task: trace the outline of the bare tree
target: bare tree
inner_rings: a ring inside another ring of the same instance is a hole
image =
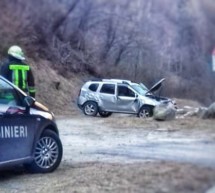
[[[215,92],[213,86],[215,79],[214,73],[210,70],[211,57],[210,55],[215,45],[215,24],[214,11],[215,3],[211,0],[200,1],[200,0],[193,1],[179,0],[174,1],[168,0],[160,0],[156,1],[146,0],[117,0],[60,0],[40,0],[34,1],[10,0],[12,1],[1,0],[0,5],[1,9],[0,16],[1,27],[0,34],[1,43],[0,48],[2,52],[5,52],[9,44],[17,43],[25,47],[29,55],[36,60],[39,57],[50,61],[51,65],[61,73],[72,73],[87,72],[94,76],[109,77],[118,77],[151,83],[163,76],[170,77],[171,81],[177,80],[181,83],[175,83],[175,87],[169,85],[168,92],[182,96],[185,92],[187,97],[195,97],[203,90],[207,95],[210,101],[215,100]],[[199,95],[198,95],[199,100],[209,102]],[[195,88],[191,93],[189,87]]]

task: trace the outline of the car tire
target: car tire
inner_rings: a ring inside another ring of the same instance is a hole
[[[138,113],[138,117],[142,118],[146,118],[154,116],[153,115],[153,111],[152,107],[148,106],[142,106]]]
[[[101,111],[99,111],[99,115],[104,118],[111,116],[113,114],[111,112]]]
[[[98,106],[96,102],[90,101],[88,102],[87,102],[84,104],[83,111],[85,115],[92,116],[96,116],[98,112]]]
[[[27,170],[33,173],[47,173],[52,172],[58,167],[60,163],[62,158],[63,152],[62,144],[57,134],[54,132],[48,129],[43,132],[43,133],[36,143],[35,146],[33,155],[34,159],[33,162],[27,165],[26,166]]]

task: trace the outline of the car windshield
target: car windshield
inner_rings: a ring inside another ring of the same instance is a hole
[[[144,86],[146,85],[140,84],[132,84],[131,86],[137,93],[141,95],[145,95],[148,91],[148,89]]]

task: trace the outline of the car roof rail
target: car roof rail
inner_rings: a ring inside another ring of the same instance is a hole
[[[102,81],[109,82],[113,82],[120,83],[129,84],[132,82],[130,80],[116,79],[102,79]]]
[[[129,83],[132,83],[127,81],[122,81],[123,84],[125,84],[129,85]]]
[[[103,80],[101,78],[96,78],[89,80],[93,82],[96,81],[94,82],[101,81]]]

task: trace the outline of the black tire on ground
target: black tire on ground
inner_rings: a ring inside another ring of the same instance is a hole
[[[26,165],[27,170],[33,173],[46,173],[53,172],[59,165],[61,161],[63,153],[63,149],[62,144],[57,134],[54,132],[48,129],[46,130],[45,130],[39,139],[36,143],[33,156],[34,156],[34,159],[32,163]]]
[[[98,112],[98,107],[97,103],[92,101],[89,101],[85,103],[83,109],[84,114],[90,116],[96,116]]]
[[[138,117],[142,118],[146,118],[154,116],[153,115],[153,108],[149,106],[142,106],[138,113]]]
[[[101,111],[100,109],[99,114],[100,116],[104,118],[111,116],[113,114],[111,112]]]

